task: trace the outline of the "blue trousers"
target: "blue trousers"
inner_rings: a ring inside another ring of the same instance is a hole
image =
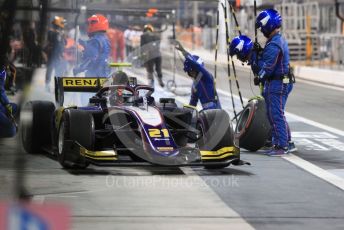
[[[7,138],[12,137],[16,135],[16,129],[14,125],[11,120],[7,117],[6,113],[6,109],[2,106],[0,104],[0,138]],[[12,103],[11,103],[13,114],[15,114],[17,110],[17,105]]]
[[[272,134],[272,144],[281,147],[287,147],[290,140],[291,140],[290,129],[285,116],[284,112],[288,96],[294,86],[291,84],[285,84],[280,80],[273,80],[271,81],[267,81],[265,82],[263,95],[266,103],[267,116],[271,126]]]
[[[284,96],[283,105],[283,111],[285,111],[285,107],[287,102],[288,97],[293,88],[293,84],[291,82],[289,85],[288,83],[287,90],[287,94],[285,98]],[[290,128],[288,123],[287,122],[288,134],[288,141],[291,141],[291,133]]]

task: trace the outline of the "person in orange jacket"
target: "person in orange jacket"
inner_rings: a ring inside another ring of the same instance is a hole
[[[123,62],[124,60],[124,54],[125,44],[124,33],[120,30],[113,28],[109,28],[111,29],[107,30],[107,35],[110,41],[111,47],[111,55],[113,62]]]

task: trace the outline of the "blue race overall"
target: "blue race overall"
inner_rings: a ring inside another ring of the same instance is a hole
[[[203,65],[197,62],[192,56],[193,55],[187,55],[186,58],[190,63],[192,67],[192,69],[198,72],[197,76],[193,83],[191,93],[191,98],[189,104],[196,107],[199,99],[200,101],[204,110],[211,109],[221,109],[220,101],[218,100],[218,96],[215,88],[214,87],[214,80],[212,75],[207,71]]]
[[[268,119],[272,128],[272,144],[283,148],[288,147],[288,142],[291,139],[289,126],[286,120],[284,112],[288,96],[293,87],[293,83],[290,81],[288,76],[289,72],[289,51],[287,41],[280,35],[282,34],[278,33],[268,40],[262,53],[257,66],[255,55],[251,56],[252,69],[259,77],[261,82],[264,82],[264,87],[263,96],[265,99]]]
[[[97,32],[92,35],[88,41],[79,41],[80,45],[84,46],[85,49],[82,56],[82,63],[77,67],[73,71],[74,75],[78,74],[78,73],[86,71],[85,74],[86,77],[107,77],[110,73],[110,69],[109,65],[108,60],[111,50],[110,42],[105,32]]]
[[[0,72],[0,138],[2,138],[13,137],[16,133],[16,129],[14,125],[7,115],[9,112],[9,108],[11,109],[13,114],[15,114],[17,109],[17,105],[9,102],[8,98],[7,98],[4,86],[5,86],[6,77],[6,73],[5,69],[1,69]]]

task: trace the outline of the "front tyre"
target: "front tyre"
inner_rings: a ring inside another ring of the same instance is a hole
[[[86,111],[72,110],[67,109],[64,112],[58,131],[57,139],[58,159],[59,163],[65,168],[85,168],[90,164],[78,153],[73,153],[70,148],[76,141],[79,144],[83,147],[89,150],[94,150],[94,142],[95,138],[94,133],[94,121],[92,115]]]
[[[235,148],[234,143],[234,134],[230,119],[228,114],[223,110],[217,109],[212,110],[207,110],[201,111],[199,115],[199,119],[197,124],[197,128],[200,132],[202,136],[196,143],[200,150],[207,151],[215,151],[219,150],[223,148],[231,147]],[[227,167],[230,164],[226,163],[220,163],[216,164],[210,165],[205,166],[206,169],[218,169]]]

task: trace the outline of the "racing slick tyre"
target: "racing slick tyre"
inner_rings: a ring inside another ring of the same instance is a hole
[[[26,152],[31,154],[43,152],[42,147],[51,145],[51,133],[53,121],[53,114],[55,110],[55,106],[52,102],[46,101],[30,101],[25,104],[22,111],[21,118],[21,123],[20,127],[21,133],[21,138],[23,146]]]
[[[268,139],[270,130],[270,125],[268,119],[266,115],[266,107],[264,98],[258,97],[260,98],[255,98],[249,101],[248,103],[241,113],[235,132],[236,138],[240,139],[239,140],[239,146],[250,151],[254,152],[263,147]]]
[[[199,119],[197,123],[197,129],[201,132],[201,137],[196,143],[199,149],[207,151],[215,151],[220,149],[224,147],[234,146],[234,134],[229,116],[224,110],[215,109],[213,110],[205,110],[201,111],[199,115]],[[228,164],[217,164],[205,166],[206,169],[217,169],[224,168],[228,166]]]
[[[58,159],[59,163],[65,168],[86,168],[89,164],[84,158],[80,156],[80,153],[73,154],[70,149],[72,142],[66,143],[67,140],[77,142],[83,147],[89,150],[93,150],[94,148],[95,137],[94,126],[94,121],[93,117],[89,112],[72,109],[68,109],[64,111],[64,113],[58,131],[57,139]],[[82,130],[80,129],[82,126]]]

